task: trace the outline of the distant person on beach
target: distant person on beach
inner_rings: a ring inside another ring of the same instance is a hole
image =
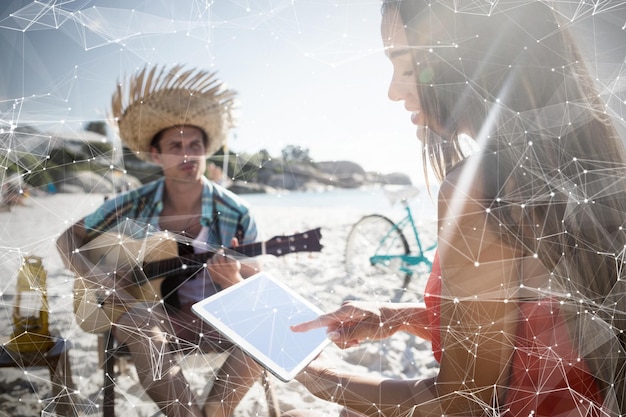
[[[398,416],[616,416],[625,414],[626,356],[626,275],[624,266],[626,242],[626,153],[571,37],[548,1],[494,2],[482,8],[475,2],[384,0],[381,29],[385,53],[394,68],[388,98],[403,103],[423,145],[423,158],[441,183],[438,195],[438,250],[424,294],[425,304],[397,304],[348,301],[335,311],[292,328],[299,332],[326,326],[329,338],[342,349],[405,331],[432,342],[433,357],[440,363],[436,377],[404,380],[339,371],[322,355],[297,377],[315,396],[343,405],[345,415]],[[287,416],[315,415],[315,410],[293,410]]]
[[[14,175],[5,180],[0,189],[0,211],[11,211],[12,208],[16,206],[24,206],[25,204],[24,200],[28,196],[28,192],[25,190],[26,186],[21,177]]]
[[[95,239],[109,231],[132,237],[140,241],[159,231],[165,231],[178,237],[174,257],[214,250],[222,245],[230,247],[257,241],[257,227],[247,205],[242,199],[206,178],[207,158],[222,146],[233,123],[232,112],[236,92],[226,88],[211,72],[185,69],[179,66],[168,69],[155,67],[145,68],[125,83],[119,85],[112,99],[112,111],[122,142],[142,159],[154,162],[162,168],[162,178],[108,200],[94,212],[70,227],[58,240],[58,248],[67,267],[76,272],[75,307],[80,326],[88,329],[88,319],[101,316],[85,314],[101,303],[103,311],[119,312],[110,324],[116,339],[130,350],[140,381],[149,395],[165,415],[207,417],[231,416],[242,398],[261,374],[260,366],[197,319],[190,309],[192,304],[240,281],[256,272],[259,266],[253,261],[240,262],[220,252],[208,260],[206,267],[190,268],[181,281],[168,276],[157,290],[163,296],[151,302],[137,300],[137,273],[128,265],[107,270],[95,260],[89,258],[87,248],[96,246]],[[199,404],[181,370],[176,352],[186,353],[197,348],[207,351],[228,351],[229,355],[214,379],[206,404]],[[148,256],[158,248],[148,247],[143,250]],[[95,322],[94,332],[102,328]]]

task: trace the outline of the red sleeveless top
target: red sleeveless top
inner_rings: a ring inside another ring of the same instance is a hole
[[[578,354],[570,338],[566,322],[559,312],[559,305],[557,301],[549,299],[518,303],[519,309],[519,323],[515,337],[515,348],[512,360],[507,393],[500,411],[502,416],[523,417],[599,416],[607,414],[602,408],[603,398],[596,380],[590,372],[583,359]],[[441,269],[437,252],[433,262],[433,267],[425,288],[424,299],[430,320],[429,326],[432,337],[432,348],[435,359],[441,361],[441,350],[440,319]]]

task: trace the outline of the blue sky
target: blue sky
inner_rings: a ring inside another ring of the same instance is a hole
[[[0,6],[0,49],[4,58],[0,61],[0,129],[9,129],[13,125],[28,125],[57,132],[81,129],[88,121],[105,119],[115,82],[147,64],[184,64],[217,70],[223,79],[240,94],[241,111],[239,127],[232,132],[230,148],[240,152],[254,152],[264,147],[276,156],[287,145],[307,147],[315,160],[353,160],[372,171],[408,173],[417,183],[422,177],[418,141],[403,105],[389,101],[386,94],[392,68],[383,53],[379,30],[380,5],[378,0],[61,0],[27,1],[4,0]],[[606,97],[611,98],[614,111],[623,118],[625,82],[626,6],[622,1],[600,1],[601,14],[577,18],[584,26],[580,36]]]
[[[10,1],[0,6],[0,40],[3,52],[11,47],[10,59],[0,63],[0,72],[11,77],[0,84],[1,128],[29,124],[48,130],[80,129],[82,123],[105,118],[116,81],[148,63],[172,64],[177,63],[215,69],[228,84],[239,92],[240,104],[239,127],[231,134],[231,149],[241,152],[253,152],[263,148],[278,156],[286,144],[307,147],[315,160],[347,159],[361,163],[365,169],[386,173],[402,171],[419,180],[419,147],[409,117],[400,104],[390,102],[385,95],[392,68],[384,56],[379,32],[380,6],[378,0],[317,1],[258,1],[220,0],[209,2],[195,0],[159,1],[109,1],[57,1],[53,7],[27,1]]]

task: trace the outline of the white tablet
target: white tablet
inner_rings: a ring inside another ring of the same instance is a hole
[[[316,329],[302,333],[293,332],[289,326],[316,318],[323,312],[290,288],[263,271],[245,280],[197,303],[192,306],[193,312],[221,333],[281,380],[286,382],[292,379],[329,344],[325,328]]]

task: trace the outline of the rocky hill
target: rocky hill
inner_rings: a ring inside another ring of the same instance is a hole
[[[140,160],[127,150],[120,152],[115,150],[105,137],[91,132],[79,132],[69,136],[53,135],[40,132],[32,128],[26,127],[7,133],[0,133],[0,157],[5,168],[4,176],[0,178],[2,184],[18,179],[26,186],[58,192],[83,192],[114,193],[135,187],[160,176],[160,167]],[[387,184],[406,185],[411,184],[410,176],[402,173],[381,174],[365,171],[358,163],[349,161],[323,161],[297,160],[270,157],[265,153],[261,155],[242,155],[231,153],[227,157],[229,162],[224,165],[224,155],[217,155],[210,159],[208,175],[211,179],[220,181],[236,193],[264,193],[282,190],[318,190],[322,188],[354,188],[374,184]],[[228,174],[223,176],[222,169],[226,165]]]
[[[378,184],[410,185],[411,181],[408,175],[401,173],[383,174],[365,171],[359,164],[349,161],[325,161],[319,162],[291,161],[280,158],[272,158],[259,164],[251,163],[249,156],[233,156],[231,160],[227,176],[223,175],[223,157],[212,158],[207,175],[213,180],[222,182],[228,188],[237,193],[265,193],[283,190],[295,191],[318,190],[322,188],[357,188],[362,186]],[[144,183],[160,175],[158,167],[140,160],[126,152],[124,160],[125,167],[128,173],[138,178]]]

